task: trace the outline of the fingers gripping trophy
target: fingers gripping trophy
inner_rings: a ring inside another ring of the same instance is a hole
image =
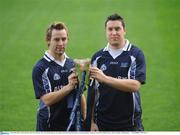
[[[74,102],[73,108],[71,112],[70,118],[70,122],[67,128],[67,132],[68,131],[70,130],[72,125],[75,125],[75,130],[78,131],[82,131],[83,129],[83,116],[84,118],[87,117],[82,115],[81,100],[83,92],[85,89],[86,85],[85,81],[86,77],[86,73],[88,69],[90,63],[90,59],[88,58],[84,59],[74,59],[75,65],[75,70],[77,70],[73,72],[79,71],[81,74],[81,81],[76,88],[76,98]],[[85,111],[84,114],[86,113]]]

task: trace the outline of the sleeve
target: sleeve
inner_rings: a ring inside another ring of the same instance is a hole
[[[141,82],[141,84],[145,84],[146,80],[146,67],[145,58],[143,52],[142,53],[141,49],[137,55],[136,60],[136,70],[135,79]]]
[[[41,96],[45,94],[46,94],[46,90],[44,89],[42,77],[43,77],[43,69],[39,68],[41,67],[35,66],[33,69],[32,74],[33,88],[34,86],[35,95],[36,99],[40,99]]]
[[[97,66],[96,56],[94,54],[91,59],[91,66]]]
[[[98,67],[99,63],[102,58],[102,56],[101,55],[97,55],[97,53],[94,55],[93,56],[91,59],[91,66]]]

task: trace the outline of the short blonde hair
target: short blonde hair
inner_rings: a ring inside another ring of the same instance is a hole
[[[66,26],[63,22],[55,22],[51,24],[50,24],[46,31],[46,41],[49,41],[51,39],[52,33],[53,28],[54,29],[58,30],[62,30],[65,29],[67,33],[67,37],[68,35],[68,30]]]

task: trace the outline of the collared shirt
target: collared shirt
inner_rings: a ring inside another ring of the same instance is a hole
[[[136,118],[141,119],[141,112],[142,114],[141,108],[140,95],[139,91],[135,92],[125,92],[114,88],[102,83],[99,83],[98,88],[98,99],[96,105],[97,121],[103,125],[109,128],[122,128],[126,126],[133,126]],[[116,52],[114,52],[110,49],[108,45],[103,49],[102,49],[94,54],[91,61],[92,64],[97,66],[98,68],[102,70],[104,74],[118,79],[133,79],[137,80],[142,84],[144,84],[146,79],[146,68],[144,55],[142,51],[140,49],[133,45],[127,40],[126,39],[126,43],[124,47]]]
[[[49,127],[51,131],[52,130],[56,128],[54,127],[67,127],[69,120],[70,113],[73,106],[74,101],[75,97],[75,92],[74,90],[58,102],[50,106],[46,106],[42,100],[40,98],[45,94],[52,92],[61,90],[64,86],[68,84],[68,77],[71,73],[71,71],[75,66],[75,65],[72,59],[68,58],[66,54],[63,55],[65,55],[65,59],[61,62],[57,61],[46,51],[42,59],[39,60],[36,64],[33,69],[32,76],[33,83],[36,99],[40,99],[38,111],[38,121],[43,125],[47,125],[44,127]],[[46,129],[41,129],[44,130],[48,130]]]

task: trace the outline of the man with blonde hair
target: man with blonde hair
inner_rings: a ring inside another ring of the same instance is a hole
[[[69,118],[73,105],[76,94],[75,90],[79,81],[78,82],[78,77],[74,71],[75,65],[72,59],[71,59],[65,54],[65,50],[67,46],[68,40],[68,32],[67,28],[63,22],[58,22],[50,25],[46,32],[46,40],[48,45],[48,49],[45,53],[42,59],[37,62],[33,69],[32,76],[33,84],[36,98],[40,100],[37,115],[37,126],[36,131],[65,131],[70,121]],[[84,95],[81,99],[81,107],[83,116],[85,117],[86,104]],[[69,130],[75,130],[74,126]]]

